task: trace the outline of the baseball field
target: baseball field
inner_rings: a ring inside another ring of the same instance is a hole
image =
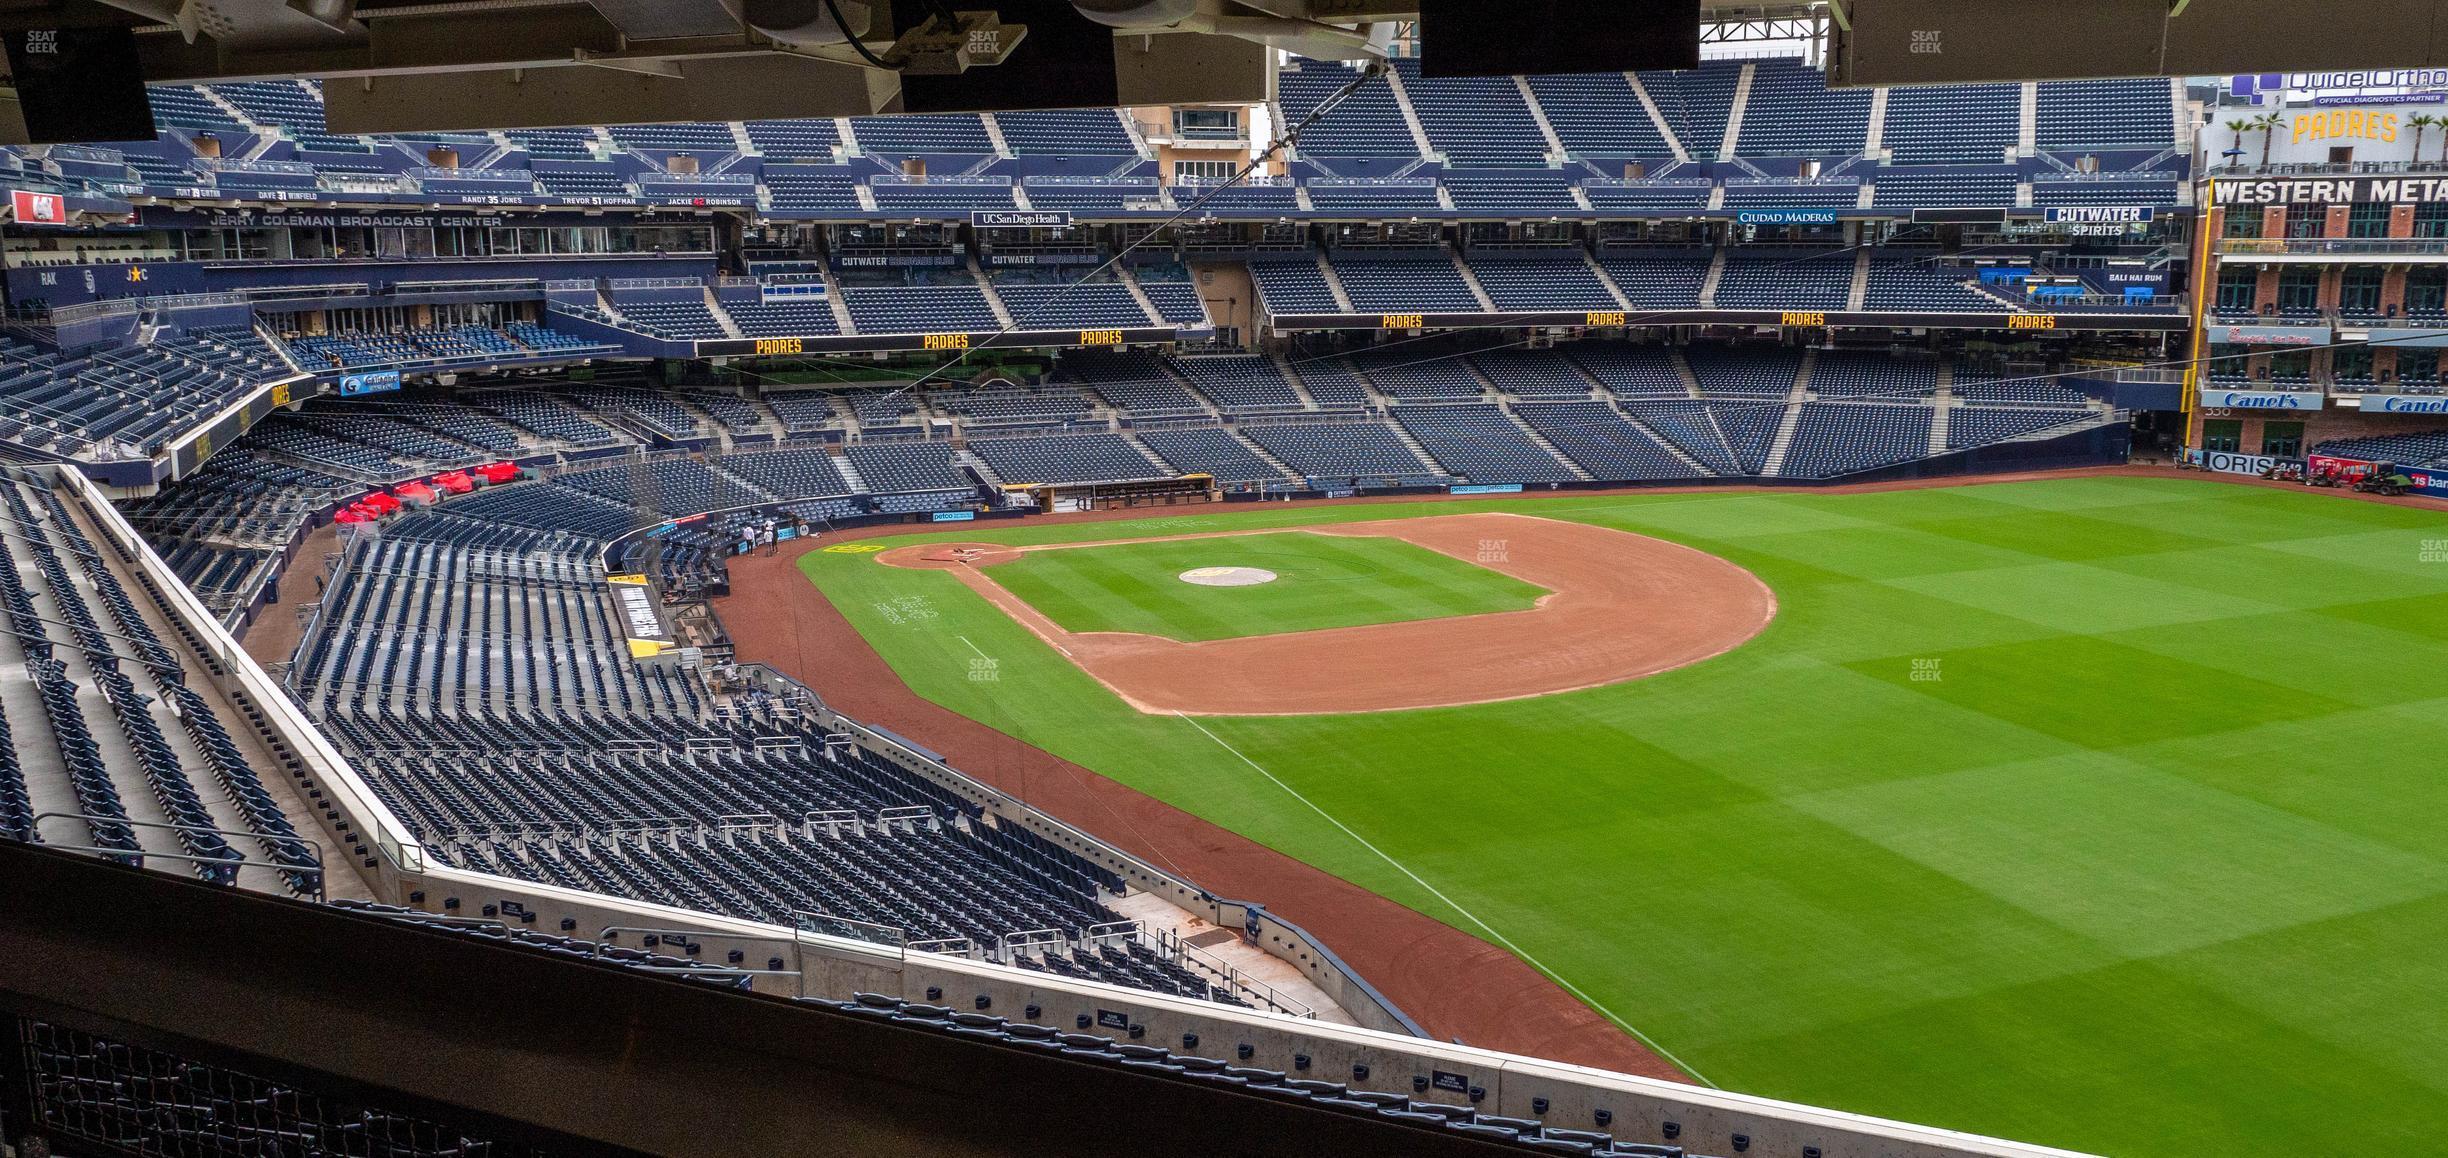
[[[804,555],[801,570],[918,695],[1510,950],[1700,1080],[1738,1090],[2120,1156],[2437,1151],[2448,1133],[2448,535],[2442,513],[2189,478],[2090,477],[1870,493],[1742,492],[1230,509],[1139,521],[993,526],[862,541]],[[1602,598],[1643,614],[1610,634],[1688,629],[1675,586],[1765,584],[1755,621],[1648,665],[1654,674],[1549,694],[1468,703],[1475,673],[1533,664],[1541,635],[1499,631],[1470,655],[1413,654],[1392,672],[1461,706],[1335,714],[1242,715],[1133,702],[1066,645],[1064,632],[1128,633],[1191,658],[1313,634],[1329,666],[1352,635],[1534,622],[1583,582],[1608,582],[1617,541],[1630,568],[1702,554],[1724,570],[1659,571]],[[1452,535],[1354,539],[1362,526],[1505,514],[1518,534],[1458,522]],[[1269,570],[1265,583],[1208,588],[1180,576],[1207,567]],[[996,549],[992,560],[941,554],[953,542]]]

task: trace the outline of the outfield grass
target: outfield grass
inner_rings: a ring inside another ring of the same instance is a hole
[[[1203,720],[1207,727],[1451,899],[1441,901],[1180,719],[1138,714],[943,573],[886,569],[859,555],[808,555],[807,572],[921,694],[1475,933],[1500,938],[1714,1082],[1735,1089],[2117,1155],[2438,1152],[2448,1122],[2448,565],[2448,517],[2414,509],[2191,479],[2089,478],[1869,494],[1727,493],[1248,511],[1150,527],[1147,534],[1511,509],[1683,541],[1748,567],[1776,589],[1781,614],[1758,639],[1720,658],[1628,685],[1481,707],[1367,715]],[[992,532],[1013,543],[1127,537],[1134,523]],[[932,598],[940,617],[890,626],[872,605],[900,594]],[[967,680],[972,651],[957,635],[1002,659],[1001,682]]]
[[[1031,552],[988,570],[987,575],[1066,629],[1076,632],[1134,632],[1191,642],[1530,609],[1545,589],[1396,538],[1324,535],[1298,531],[1224,538],[1176,540]],[[1242,587],[1201,587],[1178,578],[1184,571],[1210,566],[1259,568],[1277,573],[1276,581]]]

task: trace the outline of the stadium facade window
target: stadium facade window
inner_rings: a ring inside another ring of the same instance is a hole
[[[2404,348],[2397,351],[2397,365],[2394,374],[2397,380],[2411,382],[2423,382],[2436,381],[2438,374],[2438,351],[2433,349]]]
[[[2282,272],[2278,289],[2277,304],[2281,311],[2305,312],[2318,310],[2322,274],[2319,268],[2310,266],[2290,266]]]
[[[2436,266],[2416,266],[2409,269],[2406,280],[2404,308],[2409,313],[2437,313],[2448,308],[2448,269]]]
[[[2219,269],[2214,307],[2218,313],[2248,315],[2254,313],[2257,290],[2257,269],[2244,266],[2232,266]]]
[[[2355,316],[2377,316],[2380,310],[2383,270],[2373,266],[2352,266],[2343,270],[2341,275],[2339,307],[2342,313]]]
[[[2240,453],[2242,421],[2235,419],[2212,419],[2204,421],[2202,428],[2202,449],[2206,451],[2234,453]]]
[[[1239,163],[1229,160],[1176,160],[1174,164],[1174,179],[1176,183],[1202,181],[1220,182],[1229,179],[1238,171]]]
[[[2334,378],[2341,381],[2361,380],[2369,381],[2372,375],[2373,352],[2367,345],[2341,347],[2332,351],[2331,371]]]
[[[2322,236],[2325,228],[2326,205],[2299,203],[2287,207],[2285,225],[2287,238],[2316,238]]]
[[[1232,109],[1194,109],[1174,110],[1174,127],[1177,136],[1190,139],[1211,140],[1236,140],[1242,137],[1239,112]]]
[[[2260,238],[2263,232],[2263,214],[2256,209],[2246,209],[2232,206],[2225,214],[2223,220],[2223,236],[2231,238]]]
[[[2413,225],[2414,235],[2418,237],[2439,237],[2448,236],[2448,202],[2424,202],[2416,206]]]
[[[2296,457],[2302,454],[2305,423],[2298,421],[2265,421],[2262,430],[2260,454],[2277,457]]]
[[[2392,204],[2380,202],[2356,203],[2350,207],[2348,222],[2348,237],[2383,237],[2387,235]]]

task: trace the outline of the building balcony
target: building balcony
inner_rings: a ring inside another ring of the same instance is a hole
[[[2448,262],[2448,237],[2249,238],[2233,237],[2215,239],[2214,250],[2219,257],[2281,263],[2304,263],[2383,258],[2422,264]]]

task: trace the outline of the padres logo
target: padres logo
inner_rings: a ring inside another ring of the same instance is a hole
[[[841,543],[825,547],[820,549],[828,553],[855,554],[880,552],[886,549],[883,545],[866,543]]]

